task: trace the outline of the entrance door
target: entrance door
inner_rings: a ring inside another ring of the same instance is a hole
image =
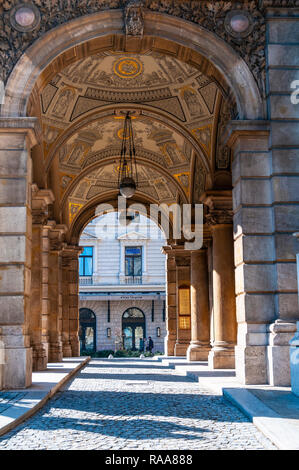
[[[82,308],[79,312],[80,330],[79,328],[80,350],[80,354],[84,351],[89,352],[96,352],[96,317],[94,313],[90,309]]]
[[[124,348],[127,350],[140,350],[141,348],[142,340],[145,336],[145,317],[143,313],[140,309],[134,307],[126,310],[123,315],[122,320],[122,327],[124,342]]]

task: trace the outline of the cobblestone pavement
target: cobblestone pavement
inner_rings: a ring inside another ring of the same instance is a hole
[[[276,449],[239,410],[218,396],[213,395],[188,377],[178,376],[170,369],[153,360],[109,360],[94,359],[40,411],[13,431],[0,438],[0,450],[7,449],[130,449],[170,450],[209,449]]]

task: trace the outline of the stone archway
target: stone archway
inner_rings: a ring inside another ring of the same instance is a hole
[[[229,99],[236,102],[239,118],[244,123],[241,132],[232,131],[229,145],[237,153],[239,141],[253,132],[263,140],[258,152],[265,146],[267,131],[262,120],[258,132],[255,120],[264,118],[263,103],[256,83],[247,65],[226,42],[203,28],[173,17],[152,12],[145,12],[143,38],[129,46],[123,31],[122,12],[116,10],[103,12],[78,19],[49,32],[35,42],[21,58],[11,74],[7,83],[1,121],[6,150],[11,149],[17,139],[18,151],[25,158],[23,171],[17,178],[18,190],[7,188],[6,208],[20,221],[20,231],[25,248],[31,246],[30,234],[26,226],[31,209],[38,227],[36,241],[42,246],[43,237],[47,238],[51,251],[49,259],[37,274],[42,277],[45,272],[49,272],[53,289],[64,283],[70,286],[64,295],[69,299],[64,303],[50,295],[38,300],[49,301],[50,311],[44,315],[51,317],[51,312],[58,311],[58,323],[53,319],[52,337],[44,340],[49,347],[49,357],[56,360],[78,349],[76,334],[76,299],[77,279],[76,275],[78,250],[76,246],[80,223],[85,223],[91,216],[98,198],[91,199],[73,221],[73,225],[67,225],[67,217],[62,216],[63,208],[57,208],[54,220],[49,222],[53,197],[51,190],[56,178],[52,176],[42,183],[48,190],[35,190],[32,206],[27,190],[30,186],[30,160],[27,156],[40,138],[41,131],[38,119],[25,117],[31,95],[38,92],[55,74],[78,59],[102,51],[144,52],[149,49],[171,56],[176,56],[185,63],[203,69],[209,76],[213,76]],[[20,286],[24,280],[25,289],[18,291],[18,327],[15,332],[19,342],[18,347],[20,370],[17,386],[27,386],[30,382],[31,367],[30,336],[28,332],[28,319],[30,315],[30,281],[31,251],[27,248],[21,262],[17,259]],[[222,191],[207,188],[206,194],[199,194],[209,209],[209,221],[211,226],[218,226],[226,232],[226,225],[230,225],[230,233],[227,240],[232,242],[231,223],[231,191],[226,188]],[[232,358],[234,342],[225,337],[225,332],[221,330],[218,340],[218,349],[228,349]],[[12,341],[11,353],[7,368],[8,374],[5,380],[7,387],[17,384],[10,375],[16,360]],[[58,327],[64,317],[74,326],[64,337],[64,345]],[[180,252],[176,260],[178,272],[188,271]],[[187,346],[186,339],[178,336],[177,351],[182,345]],[[104,200],[115,197],[115,191],[106,191]],[[152,200],[149,196],[138,194],[139,198],[148,202]],[[224,321],[236,320],[231,311]],[[230,255],[229,268],[233,271],[233,261]],[[193,160],[193,168],[199,158],[198,154]],[[221,257],[223,250],[219,249],[216,256]],[[219,285],[218,292],[223,291],[223,285]],[[245,140],[245,149],[251,145]],[[37,337],[36,351],[40,346]],[[218,264],[223,268],[223,258]],[[241,363],[240,367],[244,372],[245,366]],[[8,314],[11,307],[5,309]],[[216,237],[213,241],[216,247]],[[60,287],[61,298],[63,293]]]
[[[59,70],[63,64],[70,64],[79,58],[98,51],[111,49],[127,51],[125,37],[123,31],[123,12],[118,10],[109,10],[77,19],[48,32],[27,49],[11,73],[5,88],[4,104],[1,111],[2,116],[10,117],[25,116],[29,98],[36,82],[46,69],[48,79]],[[145,11],[144,18],[143,47],[147,49],[151,48],[171,55],[175,55],[181,59],[199,66],[203,63],[206,70],[211,66],[210,74],[214,70],[215,75],[223,79],[229,85],[236,100],[240,119],[262,119],[264,115],[262,100],[256,83],[245,61],[241,59],[231,47],[214,34],[199,26],[171,16],[148,11]],[[142,49],[142,45],[138,44],[137,50]],[[136,46],[129,51],[136,51]]]

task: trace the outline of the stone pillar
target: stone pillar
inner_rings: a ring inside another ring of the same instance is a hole
[[[71,261],[68,250],[64,249],[62,253],[62,337],[63,357],[72,357],[72,351],[70,339],[70,294],[69,290],[70,276],[70,269]]]
[[[176,300],[176,268],[174,255],[171,251],[171,246],[163,247],[163,251],[166,255],[166,327],[167,333],[165,339],[165,345],[164,347],[165,355],[174,356],[174,349],[176,341],[177,335],[177,323]]]
[[[41,333],[43,346],[46,352],[47,359],[49,362],[49,350],[50,338],[49,334],[50,316],[50,302],[49,295],[50,291],[49,286],[49,261],[50,243],[50,239],[49,235],[51,228],[56,223],[53,221],[49,221],[48,224],[42,227],[41,239],[42,263],[41,273],[42,295],[42,300],[41,321],[42,329]]]
[[[182,313],[180,309],[179,291],[183,288],[188,288],[190,293],[190,251],[186,251],[183,247],[175,247],[176,280],[176,301],[177,323],[177,337],[174,350],[174,356],[182,356],[186,355],[188,346],[189,346],[191,337],[191,317],[189,318],[190,322],[190,326],[182,326]],[[191,315],[191,303],[190,301],[189,310]]]
[[[298,84],[293,82],[299,79],[298,68],[298,39],[299,23],[298,10],[287,6],[282,9],[270,8],[266,9],[267,39],[267,61],[268,68],[267,95],[270,123],[271,139],[270,143],[271,155],[271,176],[270,180],[273,224],[273,237],[275,260],[273,267],[276,279],[275,300],[275,321],[268,326],[267,333],[268,338],[267,355],[267,377],[269,385],[290,386],[289,342],[296,331],[296,322],[299,318],[299,312],[296,279],[296,253],[292,233],[299,230],[299,136],[298,128],[299,106],[291,98],[291,93],[295,92],[295,98],[298,98]]]
[[[63,247],[63,236],[65,231],[65,227],[54,223],[49,233],[50,246],[48,272],[49,280],[49,305],[50,309],[49,316],[49,337],[50,341],[49,348],[49,362],[57,362],[61,361],[63,357],[62,342],[62,255],[61,251]]]
[[[30,386],[32,378],[32,351],[30,345],[30,337],[28,333],[30,309],[31,237],[31,163],[30,150],[37,142],[36,136],[37,120],[33,118],[0,118],[0,265],[0,324],[5,351],[5,362],[2,381],[4,389],[17,388],[22,388]]]
[[[275,292],[276,288],[275,261],[275,248],[270,176],[271,166],[268,141],[269,137],[268,123],[261,121],[232,121],[228,126],[228,144],[232,150],[233,201],[234,217],[234,241],[236,296],[238,335],[236,351],[236,373],[239,381],[246,384],[260,384],[267,383],[267,352],[269,324],[275,321]]]
[[[235,294],[234,269],[233,233],[232,218],[232,203],[230,191],[209,191],[203,196],[205,204],[209,207],[209,213],[207,216],[207,223],[211,226],[212,238],[213,302],[213,326],[214,334],[213,347],[209,354],[209,366],[214,369],[235,368],[235,354],[234,350],[236,342],[237,330]]]
[[[51,191],[47,190],[39,190],[37,186],[33,184],[32,191],[32,257],[31,280],[31,308],[29,320],[29,330],[33,355],[33,371],[43,370],[47,368],[48,355],[48,351],[43,342],[42,333],[43,297],[42,293],[43,269],[43,252],[42,248],[43,240],[43,226],[47,222],[48,210],[48,205],[54,202],[54,197]]]
[[[82,249],[77,246],[73,246],[68,248],[71,254],[70,258],[69,275],[69,335],[72,353],[72,357],[76,357],[80,356],[79,329],[79,268],[78,257]]]
[[[191,252],[191,341],[187,351],[187,360],[192,361],[207,361],[210,349],[210,320],[209,297],[209,287],[208,270],[206,249],[203,249]]]

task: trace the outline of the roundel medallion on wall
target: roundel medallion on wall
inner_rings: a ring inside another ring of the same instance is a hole
[[[233,10],[228,12],[225,18],[224,25],[227,33],[236,38],[241,39],[246,37],[252,32],[253,28],[253,21],[251,15],[247,11],[243,10]]]
[[[32,31],[38,27],[40,23],[40,13],[38,9],[34,4],[30,3],[20,3],[20,4],[11,9],[10,16],[10,22],[13,28],[18,31],[26,33]]]
[[[113,71],[118,77],[127,79],[130,78],[134,78],[141,74],[143,70],[143,67],[142,62],[135,58],[126,58],[122,57],[114,62],[113,67]]]

